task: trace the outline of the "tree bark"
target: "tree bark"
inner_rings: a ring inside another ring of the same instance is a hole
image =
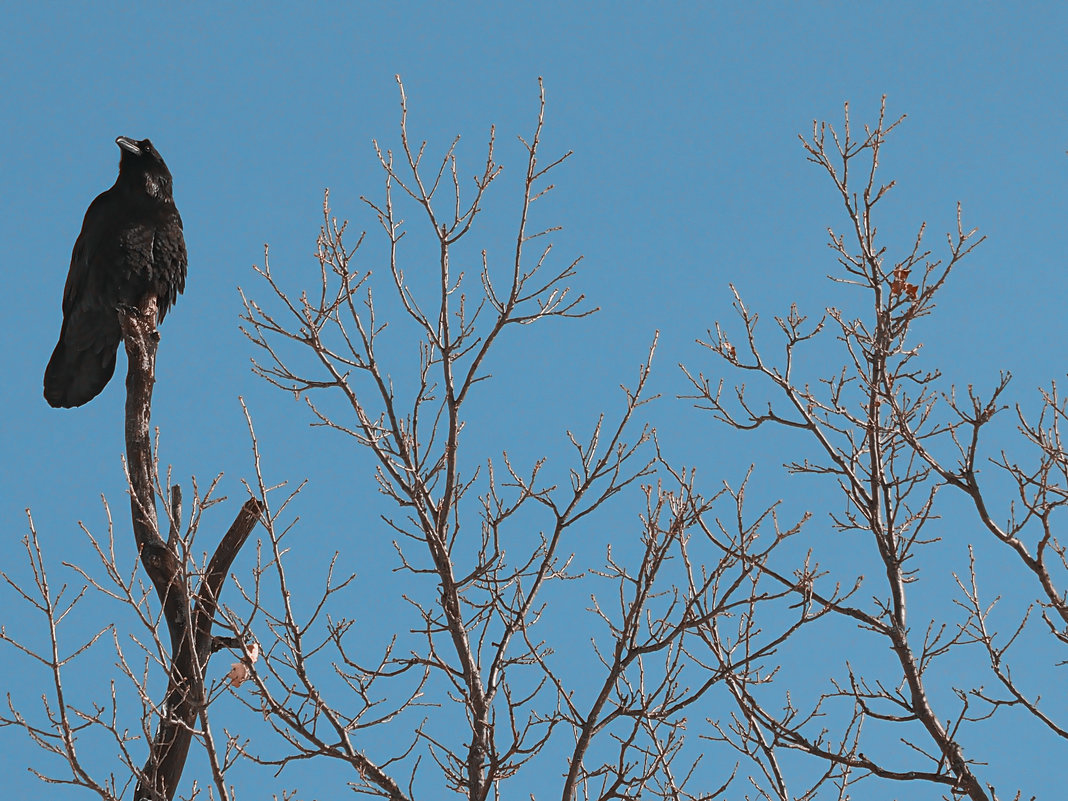
[[[133,531],[140,559],[158,594],[170,635],[171,663],[167,693],[159,708],[161,719],[135,792],[135,801],[171,801],[175,796],[188,753],[197,716],[206,700],[204,676],[212,650],[211,626],[222,585],[231,564],[255,526],[262,509],[258,500],[252,497],[245,503],[213,555],[195,596],[190,595],[189,578],[194,572],[187,567],[176,536],[164,541],[160,535],[155,500],[155,467],[151,448],[150,425],[155,362],[159,336],[156,329],[157,303],[150,297],[138,307],[122,307],[118,313],[128,360],[125,430]],[[172,527],[178,529],[181,523],[172,520]]]

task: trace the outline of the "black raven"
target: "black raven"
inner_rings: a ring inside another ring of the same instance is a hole
[[[117,348],[121,338],[117,309],[120,305],[138,305],[151,295],[156,297],[160,322],[185,286],[187,259],[182,222],[172,196],[172,176],[164,161],[148,139],[137,141],[120,135],[116,140],[121,152],[118,178],[112,187],[98,196],[89,206],[73,251],[62,302],[63,320],[59,341],[45,370],[43,395],[52,407],[73,407],[85,404],[101,392],[114,372]]]

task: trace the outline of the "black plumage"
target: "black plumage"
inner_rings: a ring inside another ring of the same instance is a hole
[[[184,289],[187,269],[187,256],[181,218],[173,200],[172,174],[149,140],[115,139],[121,150],[119,174],[114,185],[95,199],[88,208],[74,248],[63,297],[63,321],[59,341],[45,370],[44,397],[52,407],[82,406],[102,391],[114,372],[118,345],[121,339],[117,308],[123,305],[140,305],[150,294],[157,298],[159,322]]]

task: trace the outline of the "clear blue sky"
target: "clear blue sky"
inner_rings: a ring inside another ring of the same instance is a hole
[[[890,115],[909,114],[886,150],[885,175],[899,180],[883,229],[901,248],[922,219],[937,247],[962,200],[966,221],[990,236],[947,292],[927,335],[928,358],[953,381],[989,386],[1002,368],[1016,373],[1013,401],[1062,374],[1068,352],[1064,317],[1068,150],[1067,11],[1058,4],[929,3],[475,4],[309,4],[299,11],[273,4],[193,4],[180,11],[155,4],[3,3],[0,37],[0,240],[3,250],[0,473],[0,568],[26,575],[19,544],[29,506],[53,563],[86,555],[77,520],[103,532],[102,492],[115,508],[119,540],[129,535],[121,465],[123,384],[117,379],[85,409],[52,411],[41,398],[41,376],[59,330],[61,290],[85,207],[115,179],[118,134],[152,138],[172,169],[190,255],[188,289],[164,324],[154,418],[177,480],[224,472],[223,490],[238,499],[251,462],[238,396],[245,396],[256,419],[271,478],[312,481],[300,512],[311,555],[346,546],[353,519],[379,502],[365,462],[321,430],[308,431],[304,407],[262,385],[249,373],[250,345],[238,329],[239,287],[264,295],[251,269],[270,242],[273,266],[295,285],[311,285],[323,189],[330,186],[335,213],[360,229],[374,227],[357,198],[382,191],[371,140],[397,145],[397,73],[406,82],[413,133],[440,149],[458,132],[472,173],[490,124],[496,124],[507,176],[519,176],[521,153],[513,137],[532,131],[540,75],[548,97],[546,153],[576,153],[558,175],[546,219],[564,224],[556,249],[585,259],[576,285],[602,312],[585,321],[556,323],[513,336],[490,369],[497,378],[471,434],[486,453],[565,458],[564,429],[587,430],[600,407],[618,408],[618,384],[632,379],[655,330],[661,330],[655,388],[666,397],[648,412],[674,457],[697,466],[711,486],[757,462],[768,483],[761,493],[800,505],[803,488],[781,477],[779,442],[731,438],[673,396],[686,390],[675,364],[713,365],[693,343],[717,319],[729,318],[729,281],[769,320],[795,300],[812,313],[841,300],[822,278],[834,269],[824,231],[842,223],[838,199],[796,142],[816,118],[840,122],[843,101],[851,101],[855,122],[872,120],[885,93]],[[999,764],[993,776],[1049,799],[1060,786],[1051,775],[1023,776],[1062,758],[1032,725],[1005,734],[1034,760],[1018,771]],[[11,799],[44,793],[24,768],[39,756],[18,733],[0,729],[0,758]],[[372,517],[360,530],[362,595],[376,597],[376,575],[393,568],[389,538]],[[0,649],[0,686],[30,700],[45,677]],[[282,787],[263,771],[238,790],[253,799]],[[6,589],[0,596],[0,624],[23,615]],[[638,506],[617,509],[619,525],[633,525]],[[352,496],[330,498],[339,478]],[[81,797],[68,790],[49,790],[49,798]],[[488,241],[503,243],[508,232],[489,230]]]

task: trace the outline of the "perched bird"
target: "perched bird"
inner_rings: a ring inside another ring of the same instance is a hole
[[[101,392],[113,374],[121,335],[117,307],[124,305],[138,305],[151,295],[156,297],[160,322],[184,289],[187,269],[187,255],[181,218],[173,200],[172,177],[164,161],[148,139],[137,141],[121,135],[115,140],[121,151],[118,179],[112,187],[98,196],[89,206],[73,251],[63,296],[63,320],[59,341],[45,370],[44,397],[52,407],[73,407],[85,404]]]

